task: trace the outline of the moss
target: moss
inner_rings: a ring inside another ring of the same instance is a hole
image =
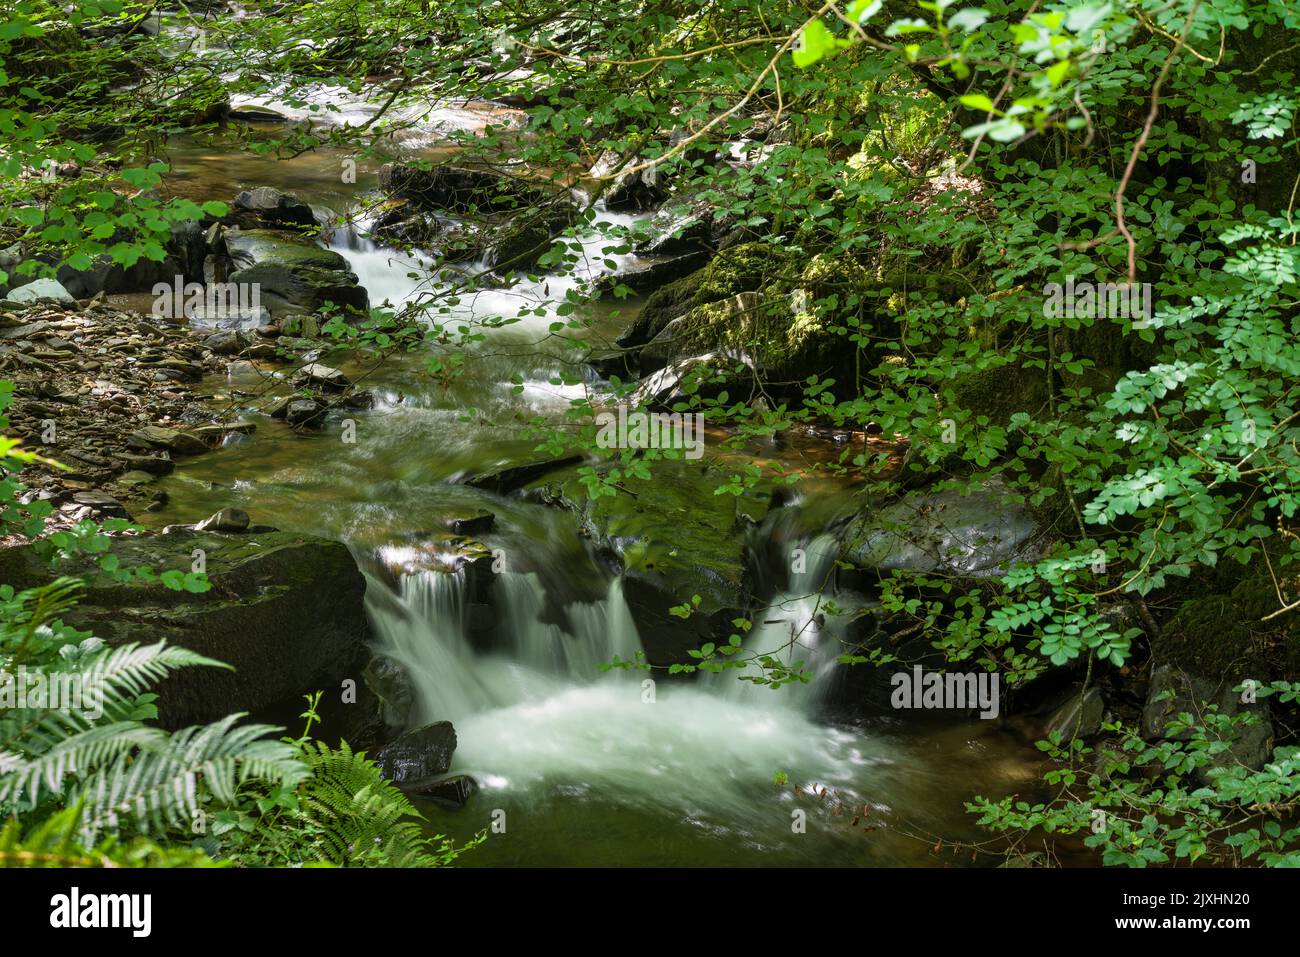
[[[620,345],[633,346],[647,343],[670,322],[698,307],[728,299],[740,293],[756,291],[767,285],[785,269],[787,257],[783,249],[764,243],[752,242],[738,245],[718,254],[708,265],[659,289],[648,298],[644,307],[625,335],[619,341]]]
[[[978,416],[986,416],[992,425],[1005,426],[1013,414],[1020,412],[1033,414],[1043,409],[1047,402],[1047,390],[1043,371],[1039,369],[1028,369],[1015,362],[957,377],[950,385],[956,405]]]

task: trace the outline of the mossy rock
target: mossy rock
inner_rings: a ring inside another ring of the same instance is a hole
[[[1270,576],[1253,574],[1239,582],[1231,591],[1187,600],[1164,626],[1152,647],[1153,657],[1162,664],[1168,663],[1192,673],[1235,680],[1279,677],[1292,680],[1300,676],[1300,619],[1293,613],[1268,621],[1262,620],[1281,606]]]
[[[789,268],[785,251],[768,243],[752,242],[735,246],[716,256],[708,265],[663,287],[650,296],[642,310],[627,331],[617,340],[620,346],[626,347],[643,345],[652,339],[671,321],[700,306],[709,305],[745,292],[753,292],[767,286]]]
[[[276,530],[228,534],[198,532],[176,527],[159,534],[117,539],[113,550],[124,569],[148,565],[158,572],[173,569],[190,572],[196,549],[202,549],[212,589],[201,594],[172,590],[157,581],[120,582],[98,574],[89,561],[63,568],[64,573],[85,576],[89,580],[78,605],[63,616],[70,625],[91,632],[111,645],[167,641],[230,665],[233,670],[197,666],[176,671],[158,686],[160,721],[167,728],[212,721],[239,710],[261,715],[322,686],[337,688],[344,677],[358,677],[370,631],[364,607],[365,580],[345,544]],[[50,581],[50,570],[29,545],[0,551],[0,579],[20,589]]]

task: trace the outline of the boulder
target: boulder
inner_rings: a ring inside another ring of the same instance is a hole
[[[394,163],[383,166],[379,173],[380,185],[390,195],[407,200],[426,209],[466,212],[504,212],[542,205],[555,198],[559,190],[550,184],[529,179],[519,170],[496,167],[480,167],[446,164],[425,171],[409,164]]]
[[[287,194],[270,187],[259,187],[252,190],[240,192],[233,201],[234,208],[254,215],[267,224],[273,226],[300,226],[311,227],[316,225],[316,218],[310,205],[291,194]]]
[[[454,728],[450,722],[440,721],[406,733],[379,749],[373,756],[383,776],[398,785],[420,782],[445,774],[449,770],[457,742]]]
[[[227,281],[237,284],[257,284],[262,305],[274,316],[315,311],[328,302],[361,310],[369,309],[368,297],[344,258],[337,252],[323,248],[304,236],[268,230],[229,230],[224,235],[225,248],[234,268]]]
[[[161,533],[116,539],[112,548],[124,569],[148,565],[156,571],[190,571],[200,549],[213,587],[204,593],[172,590],[158,581],[118,581],[98,574],[97,565],[88,558],[66,570],[90,578],[80,602],[63,616],[70,625],[88,630],[112,645],[165,640],[231,665],[233,670],[197,666],[176,671],[158,686],[160,721],[166,728],[208,722],[240,710],[258,715],[283,704],[300,704],[300,694],[334,686],[360,666],[371,631],[364,609],[365,580],[345,544],[290,532],[264,531],[228,536],[175,525]],[[21,588],[49,581],[49,567],[30,546],[0,550],[0,579]]]
[[[343,391],[351,386],[351,380],[343,373],[336,369],[317,362],[313,362],[305,365],[296,372],[292,380],[293,384],[297,386],[312,386],[333,391]]]
[[[49,278],[40,278],[11,290],[7,295],[7,302],[18,304],[24,304],[41,301],[73,302],[75,297],[59,282]]]
[[[1036,561],[1043,553],[1044,533],[1035,514],[1026,506],[1018,503],[1000,480],[990,480],[973,491],[916,492],[878,511],[863,511],[850,522],[841,546],[841,558],[861,569],[889,572],[895,569],[962,578],[999,578],[1015,563]]]
[[[1156,666],[1152,674],[1146,702],[1141,715],[1141,734],[1148,742],[1162,739],[1187,740],[1191,735],[1190,730],[1172,732],[1169,725],[1181,714],[1190,714],[1194,724],[1202,722],[1207,709],[1216,708],[1218,714],[1232,717],[1245,713],[1253,714],[1256,720],[1226,735],[1211,730],[1211,740],[1226,741],[1229,746],[1214,757],[1211,763],[1198,777],[1207,781],[1209,771],[1238,764],[1257,771],[1272,757],[1274,731],[1267,699],[1251,703],[1242,702],[1242,693],[1234,690],[1240,683],[1237,679],[1200,675],[1186,671],[1172,664],[1164,663]]]

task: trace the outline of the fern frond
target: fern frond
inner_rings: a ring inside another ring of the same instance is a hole
[[[263,736],[280,730],[266,725],[235,726],[243,714],[234,714],[212,724],[187,728],[153,742],[135,754],[121,754],[113,763],[87,777],[76,792],[86,805],[85,829],[91,835],[120,826],[123,818],[132,819],[138,828],[159,831],[188,824],[196,817],[200,803],[200,781],[220,803],[233,803],[239,786],[253,777],[287,787],[295,787],[309,772],[292,746]]]

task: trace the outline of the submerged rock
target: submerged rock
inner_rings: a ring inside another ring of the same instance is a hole
[[[90,577],[81,601],[63,616],[70,625],[90,631],[111,645],[168,641],[230,665],[234,670],[205,667],[180,668],[158,686],[160,720],[167,728],[213,721],[238,710],[258,714],[313,690],[337,686],[358,667],[371,634],[364,608],[365,580],[345,544],[284,531],[258,531],[232,536],[173,526],[163,533],[117,539],[113,548],[124,569],[148,564],[156,571],[190,571],[200,551],[213,587],[204,593],[171,590],[159,581],[131,580],[123,583],[99,574],[89,560],[67,569]],[[0,579],[21,588],[48,581],[48,567],[30,546],[0,550]]]
[[[374,757],[383,775],[397,785],[414,783],[445,774],[449,770],[457,742],[455,730],[450,722],[442,721],[406,733],[379,749]]]

